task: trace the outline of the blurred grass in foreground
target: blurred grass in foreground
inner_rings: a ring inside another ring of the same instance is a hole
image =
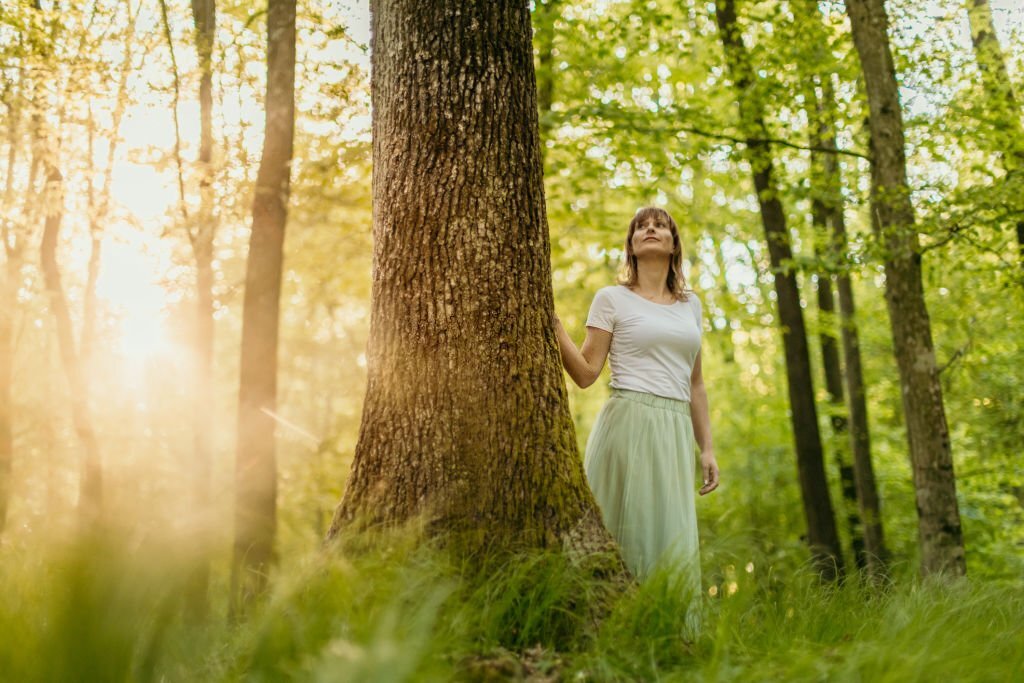
[[[865,589],[852,580],[840,587],[822,586],[796,558],[741,557],[728,543],[711,543],[704,551],[704,631],[695,644],[681,640],[685,600],[668,575],[658,575],[609,601],[601,585],[560,555],[538,553],[472,570],[428,544],[394,533],[358,555],[343,556],[338,548],[286,560],[276,572],[272,594],[240,624],[224,619],[224,581],[213,582],[214,607],[208,620],[197,624],[182,617],[190,560],[187,544],[161,540],[131,541],[111,530],[107,535],[43,549],[5,544],[0,562],[3,596],[0,618],[0,678],[6,681],[315,681],[498,680],[534,677],[538,680],[673,680],[1012,681],[1024,670],[1024,587],[1021,583],[921,581],[903,572],[884,590]],[[603,611],[606,617],[597,625],[592,614]]]

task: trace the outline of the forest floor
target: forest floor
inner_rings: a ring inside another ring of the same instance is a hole
[[[164,542],[122,539],[74,543],[40,553],[6,540],[0,559],[0,579],[5,595],[0,610],[0,679],[7,681],[435,681],[460,680],[601,681],[1017,681],[1024,670],[1024,582],[974,578],[921,580],[907,567],[896,566],[883,586],[864,585],[855,575],[840,585],[822,584],[796,554],[757,555],[738,545],[705,548],[703,552],[703,629],[695,640],[684,637],[683,615],[689,598],[671,574],[657,574],[640,585],[617,591],[559,555],[529,555],[471,570],[434,548],[397,539],[355,556],[324,550],[280,563],[269,595],[239,622],[226,619],[226,572],[214,571],[210,616],[197,620],[182,616],[190,569],[185,548]]]

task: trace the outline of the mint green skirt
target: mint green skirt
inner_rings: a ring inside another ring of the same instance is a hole
[[[619,543],[626,565],[641,581],[656,571],[676,574],[682,590],[692,597],[686,617],[687,626],[699,632],[701,585],[696,507],[696,446],[688,402],[630,390],[612,389],[612,395],[599,412],[587,442],[584,465],[589,483],[600,507],[605,525]]]

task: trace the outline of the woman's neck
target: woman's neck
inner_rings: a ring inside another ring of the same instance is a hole
[[[667,259],[662,258],[638,260],[636,265],[637,273],[637,283],[634,289],[639,293],[649,298],[663,299],[672,295],[667,286],[667,280],[669,265]]]

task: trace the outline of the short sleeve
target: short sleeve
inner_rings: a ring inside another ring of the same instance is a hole
[[[702,312],[702,304],[698,296],[692,291],[687,291],[687,300],[695,317],[698,329],[703,331]]]
[[[615,310],[613,298],[607,288],[603,288],[596,293],[591,305],[586,324],[587,327],[595,327],[610,332],[614,332]]]

